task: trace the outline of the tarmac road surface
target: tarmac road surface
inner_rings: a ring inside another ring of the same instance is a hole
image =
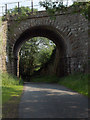
[[[82,95],[77,93],[78,92],[73,92],[73,91],[68,89],[63,86],[58,85],[58,84],[40,83],[25,83],[24,88],[23,94],[21,100],[19,107],[19,118],[88,118],[88,98]]]

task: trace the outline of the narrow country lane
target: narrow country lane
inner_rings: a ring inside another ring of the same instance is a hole
[[[74,92],[64,87],[57,84],[39,83],[25,83],[24,89],[24,93],[23,93],[19,107],[19,118],[87,118],[88,116],[88,98],[81,95],[76,92]]]

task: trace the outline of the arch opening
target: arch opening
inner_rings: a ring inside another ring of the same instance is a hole
[[[32,76],[41,75],[42,69],[46,68],[44,67],[51,63],[52,60],[53,62],[53,56],[55,55],[56,45],[50,40],[44,37],[35,37],[25,42],[25,44],[23,44],[20,50],[19,55],[19,76],[22,76],[20,77],[24,79],[22,80],[29,81],[30,81],[30,79]]]
[[[13,48],[13,53],[14,61],[13,65],[14,64],[13,68],[14,70],[14,74],[17,75],[18,70],[19,72],[18,68],[19,70],[18,65],[18,54],[20,49],[22,45],[23,44],[30,39],[36,37],[43,37],[48,38],[48,39],[53,41],[55,43],[56,47],[57,54],[55,60],[53,61],[57,62],[56,67],[54,64],[55,74],[59,76],[63,76],[68,73],[65,72],[67,71],[66,68],[67,70],[66,65],[67,67],[65,59],[66,57],[66,45],[63,38],[62,37],[59,31],[57,31],[59,30],[55,28],[50,26],[36,26],[34,27],[33,27],[29,29],[28,29],[22,33],[15,43],[14,47]]]

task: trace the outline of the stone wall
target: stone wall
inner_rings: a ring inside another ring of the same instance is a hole
[[[8,71],[7,70],[6,66],[7,56],[6,48],[7,46],[7,22],[6,22],[2,23],[2,25],[0,27],[0,70],[4,72]]]
[[[14,70],[17,65],[14,61],[17,61],[18,55],[17,56],[18,50],[19,50],[22,43],[22,41],[21,40],[21,44],[19,41],[21,36],[23,36],[27,32],[29,33],[30,28],[31,30],[32,31],[34,27],[38,27],[39,28],[40,26],[49,27],[47,28],[52,30],[52,31],[60,36],[62,40],[58,41],[60,40],[56,41],[54,38],[54,41],[58,47],[59,53],[62,56],[60,60],[59,58],[59,63],[61,63],[61,61],[64,61],[67,67],[67,71],[68,73],[72,73],[75,71],[80,71],[85,72],[87,68],[88,54],[88,20],[85,19],[84,16],[83,16],[79,14],[69,14],[71,13],[64,14],[60,14],[56,15],[56,20],[51,20],[49,16],[48,16],[46,12],[39,12],[35,15],[31,15],[24,19],[20,20],[19,20],[16,18],[9,18],[8,21],[8,31],[7,48],[8,58],[10,58],[10,60],[8,63],[8,69],[13,73]],[[65,56],[63,53],[60,48],[62,48],[62,46],[64,51],[65,49]],[[58,68],[54,68],[57,69],[63,64],[57,64]],[[28,40],[27,36],[26,34],[26,38],[23,41]],[[16,43],[18,43],[16,47],[16,49],[15,46]],[[54,66],[58,63],[56,63],[52,65]],[[12,54],[16,54],[16,56],[14,55]],[[48,37],[50,37],[49,34]],[[63,43],[64,45],[64,46],[62,45]],[[49,71],[51,70],[49,69],[48,69]],[[13,49],[15,48],[15,50]]]

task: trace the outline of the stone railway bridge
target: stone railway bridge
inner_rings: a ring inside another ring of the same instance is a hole
[[[2,32],[2,53],[1,58],[2,56],[2,61],[0,67],[1,67],[3,71],[7,71],[10,73],[17,75],[19,74],[19,59],[18,54],[22,44],[24,44],[24,42],[34,37],[45,37],[53,41],[56,45],[56,53],[54,58],[52,62],[43,70],[41,71],[44,72],[46,74],[56,74],[60,76],[63,76],[67,74],[72,73],[75,71],[87,71],[88,51],[88,20],[85,19],[84,16],[80,15],[79,13],[75,14],[65,13],[56,14],[56,20],[52,20],[47,14],[46,12],[37,12],[37,14],[33,15],[31,15],[21,20],[17,19],[17,15],[16,17],[9,17],[9,19],[2,23],[2,28],[0,32]]]

